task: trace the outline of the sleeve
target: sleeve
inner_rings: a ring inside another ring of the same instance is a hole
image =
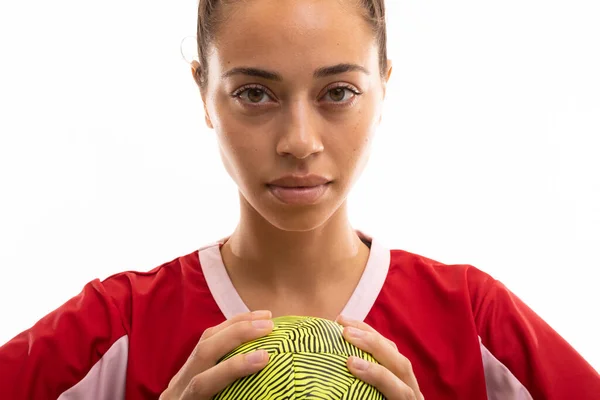
[[[489,399],[534,399],[561,400],[565,399],[592,400],[600,399],[600,375],[554,330],[523,302],[500,282],[486,275],[484,284],[472,294],[474,317],[480,339]]]
[[[127,330],[119,309],[114,299],[99,280],[94,280],[86,285],[80,293],[40,320],[31,328],[21,333],[0,348],[0,399],[12,399],[16,400],[77,399],[89,398],[92,393],[94,399],[109,399],[114,400],[124,398],[126,365],[127,365]]]

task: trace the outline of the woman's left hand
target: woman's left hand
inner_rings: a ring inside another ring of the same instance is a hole
[[[344,327],[344,336],[350,343],[371,354],[380,364],[372,363],[356,357],[350,357],[347,364],[350,371],[358,378],[378,389],[388,400],[424,400],[410,362],[406,357],[399,353],[396,344],[383,336],[370,326],[363,322],[347,319],[339,315],[336,321]]]

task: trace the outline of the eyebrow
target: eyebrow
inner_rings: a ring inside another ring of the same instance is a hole
[[[281,75],[275,72],[249,67],[236,67],[222,74],[220,78],[224,79],[236,75],[244,75],[264,78],[265,79],[276,81],[282,81],[283,79]],[[368,75],[370,74],[368,70],[360,65],[348,63],[341,63],[336,65],[318,68],[313,74],[313,78],[321,78],[346,72],[359,71]]]

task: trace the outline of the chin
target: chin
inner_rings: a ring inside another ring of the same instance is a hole
[[[262,205],[266,207],[260,213],[264,219],[268,221],[272,226],[283,231],[292,232],[305,232],[314,230],[325,224],[333,218],[340,212],[343,212],[345,201],[345,197],[333,200],[331,198],[326,201],[313,205],[292,208],[284,206]]]
[[[339,192],[332,191],[324,198],[323,198],[315,204],[299,205],[295,205],[283,204],[276,199],[269,192],[255,193],[249,198],[245,196],[240,191],[240,199],[243,204],[242,208],[246,208],[249,214],[244,213],[242,214],[250,215],[254,214],[253,219],[257,217],[265,221],[272,226],[279,230],[289,232],[306,232],[314,230],[326,223],[339,211],[345,201],[345,196],[340,196]]]
[[[329,220],[330,215],[316,210],[305,210],[293,213],[292,212],[274,213],[269,213],[270,215],[262,215],[266,220],[277,229],[288,232],[306,232],[314,230],[318,228]]]

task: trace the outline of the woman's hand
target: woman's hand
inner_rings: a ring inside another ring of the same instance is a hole
[[[397,346],[390,340],[384,337],[366,323],[349,319],[339,316],[335,321],[344,326],[344,336],[348,342],[371,354],[381,365],[369,362],[360,358],[350,357],[347,364],[350,371],[358,378],[378,389],[388,400],[424,400],[409,360],[398,352]]]
[[[269,334],[273,328],[270,311],[256,311],[251,313],[239,314],[216,326],[206,329],[192,353],[181,369],[171,380],[167,388],[161,395],[159,400],[208,400],[239,378],[246,376],[259,371],[267,365],[269,358],[267,351],[260,350],[247,354],[239,354],[217,365],[219,359],[238,346],[244,343]]]

